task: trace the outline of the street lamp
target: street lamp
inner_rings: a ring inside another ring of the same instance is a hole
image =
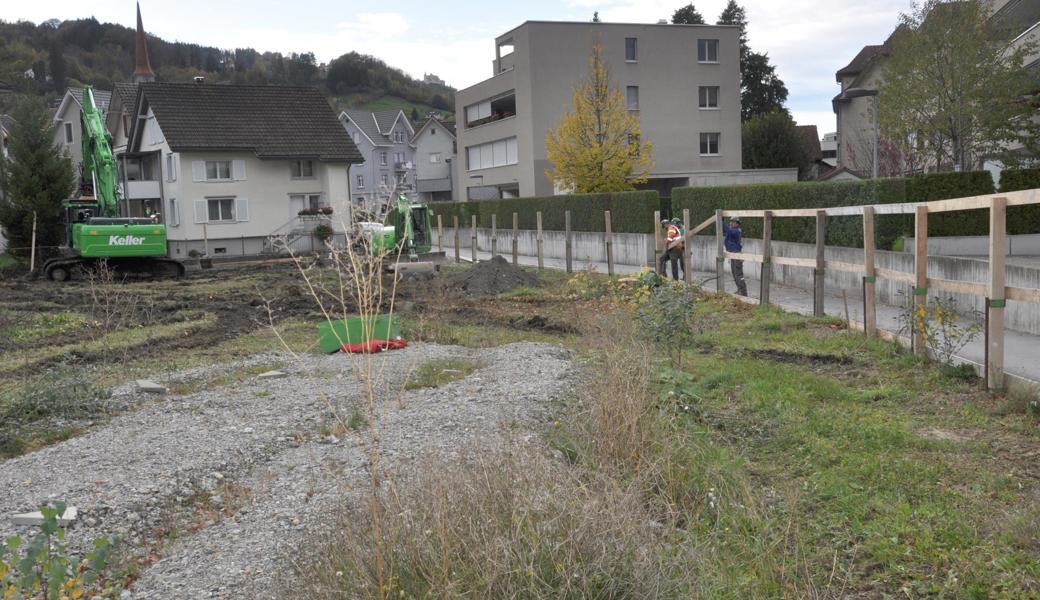
[[[872,101],[874,129],[873,159],[872,166],[872,178],[876,179],[878,176],[878,157],[879,135],[878,102],[878,90],[874,89],[858,88],[849,88],[843,92],[842,99],[847,100],[862,97],[871,97]]]

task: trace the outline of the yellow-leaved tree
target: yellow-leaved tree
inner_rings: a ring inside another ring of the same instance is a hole
[[[618,192],[632,190],[635,184],[645,182],[653,166],[652,143],[641,138],[638,117],[626,107],[626,99],[619,89],[612,87],[608,70],[603,60],[602,48],[598,43],[593,45],[589,60],[589,74],[575,89],[573,96],[573,111],[564,114],[558,126],[546,135],[547,157],[554,167],[545,173],[558,187],[578,193]]]

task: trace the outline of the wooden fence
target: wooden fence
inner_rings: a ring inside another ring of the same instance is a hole
[[[876,284],[878,277],[912,285],[915,307],[926,306],[929,289],[985,297],[985,348],[984,375],[989,389],[1001,389],[1005,386],[1004,367],[1004,312],[1007,300],[1040,304],[1040,289],[1012,287],[1005,285],[1006,207],[1039,204],[1038,190],[1022,191],[921,203],[910,203],[812,209],[763,210],[717,210],[715,215],[687,231],[688,238],[716,223],[718,254],[716,265],[718,291],[723,290],[723,263],[725,258],[762,263],[761,303],[769,303],[770,265],[784,265],[814,269],[814,314],[823,315],[825,272],[831,270],[862,274],[864,300],[864,329],[867,335],[877,335]],[[928,277],[928,214],[979,209],[990,209],[989,254],[989,282],[980,283]],[[875,266],[874,216],[891,214],[915,214],[914,272],[894,271]],[[771,248],[772,219],[785,217],[814,217],[816,221],[816,258],[800,258],[775,256]],[[859,264],[825,260],[824,248],[826,217],[863,216],[864,260]],[[722,226],[723,218],[764,218],[762,255],[725,252]],[[912,341],[915,353],[922,354],[926,351],[922,332],[916,332]]]

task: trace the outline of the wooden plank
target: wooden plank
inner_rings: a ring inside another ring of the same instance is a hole
[[[741,260],[762,263],[765,257],[759,254],[741,253],[724,252],[723,255],[732,260]],[[814,260],[812,264],[816,264]]]
[[[952,293],[957,293],[975,295],[982,297],[986,297],[987,293],[987,288],[986,284],[937,278],[927,278],[927,287],[930,289],[940,290]]]
[[[857,273],[861,274],[864,273],[864,266],[860,264],[843,262],[841,261],[835,261],[827,260],[825,263],[825,268],[831,270],[846,272]]]
[[[1040,289],[1012,287],[1005,287],[1005,299],[1028,303],[1040,304]]]
[[[986,377],[987,387],[992,390],[1003,389],[1005,385],[1004,368],[1005,351],[1004,342],[1006,275],[1006,215],[1007,199],[1003,197],[996,197],[991,200],[990,214],[989,261],[988,311],[986,341]]]
[[[662,248],[662,242],[661,217],[661,213],[659,210],[654,212],[654,268],[655,270],[659,268],[661,262]]]
[[[537,249],[537,265],[540,270],[544,268],[543,242],[542,223],[542,212],[537,210],[536,215],[537,239],[536,237]]]
[[[915,282],[915,277],[913,273],[892,270],[876,267],[875,270],[877,276],[884,279],[913,285]]]
[[[605,246],[608,271],[608,275],[614,275],[613,244],[612,236],[611,215],[610,211],[604,211],[605,225]]]
[[[685,235],[683,238],[683,262],[682,264],[685,284],[690,285],[692,281],[691,250],[691,244],[687,243]],[[688,208],[683,210],[683,232],[688,231],[690,218],[690,211]]]
[[[770,285],[772,273],[771,256],[772,223],[773,217],[772,211],[766,211],[764,216],[763,231],[763,247],[762,264],[760,276],[760,305],[768,305],[770,298]]]
[[[456,264],[461,262],[460,253],[460,231],[458,215],[453,215],[454,244],[454,256]]]
[[[715,223],[715,217],[710,217],[699,224],[691,230],[688,230],[686,234],[686,239],[689,240],[693,236],[699,233],[710,226]]]
[[[826,224],[827,215],[825,210],[818,210],[816,213],[816,225],[815,240],[816,262],[814,274],[814,316],[823,316],[825,312],[825,246]]]
[[[518,265],[518,213],[513,211],[512,218],[512,265]]]
[[[494,212],[491,216],[491,227],[492,231],[491,240],[491,248],[492,258],[497,255],[497,214]]]
[[[474,265],[477,261],[478,244],[477,239],[478,239],[477,232],[477,215],[472,215],[471,222],[471,261]]]
[[[573,260],[572,251],[573,245],[571,225],[571,211],[567,210],[565,213],[565,265],[567,273],[573,273]]]
[[[863,267],[864,277],[863,291],[864,297],[864,332],[870,337],[877,336],[876,318],[876,290],[875,225],[874,208],[866,205],[862,210],[864,238],[864,263]]]
[[[915,216],[914,261],[915,269],[913,298],[916,311],[926,311],[927,299],[927,276],[928,256],[927,247],[928,215],[928,206],[921,204],[916,209]],[[913,335],[915,355],[926,358],[927,354],[925,331],[920,327]]]
[[[442,215],[438,214],[437,217],[438,243],[438,251],[442,253],[444,252],[443,247],[443,222]]]
[[[716,284],[717,292],[724,292],[724,284],[723,273],[725,248],[724,247],[723,218],[723,211],[717,209],[715,214],[717,246],[716,275],[717,273]]]
[[[773,264],[780,265],[812,268],[816,267],[816,260],[808,258],[785,257],[779,256],[773,256],[771,260]]]

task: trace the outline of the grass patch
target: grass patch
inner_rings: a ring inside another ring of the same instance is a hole
[[[87,325],[87,317],[81,313],[73,312],[60,312],[58,313],[46,313],[26,314],[19,317],[23,322],[16,327],[12,327],[0,332],[0,335],[6,335],[10,341],[22,344],[58,335],[72,333],[80,330]]]
[[[443,320],[435,320],[421,321],[415,318],[401,317],[400,322],[403,337],[411,341],[430,342],[448,345],[456,345],[472,348],[489,348],[518,342],[569,343],[577,340],[578,336],[570,336],[533,330],[526,330],[497,326],[447,322]]]
[[[464,378],[481,366],[475,361],[460,359],[439,359],[425,362],[409,375],[403,389],[410,390],[438,387]]]

